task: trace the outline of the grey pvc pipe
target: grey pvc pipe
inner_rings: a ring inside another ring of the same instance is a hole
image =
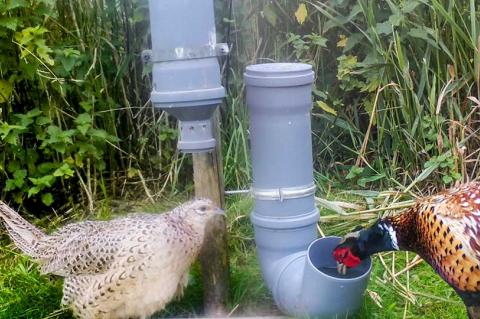
[[[250,116],[250,133],[253,174],[253,194],[256,202],[251,217],[254,228],[257,251],[264,279],[271,290],[276,303],[281,310],[290,315],[327,317],[347,314],[356,310],[361,303],[363,291],[367,283],[370,270],[370,260],[351,278],[337,278],[330,270],[336,270],[332,251],[339,239],[323,239],[316,241],[317,235],[316,227],[319,217],[315,204],[315,187],[313,176],[310,112],[312,106],[311,95],[314,76],[311,65],[298,63],[271,63],[248,66],[244,75],[246,86],[246,98]],[[332,294],[339,294],[340,300],[336,303],[330,302]]]
[[[151,93],[151,100],[154,106],[165,110],[180,120],[179,126],[180,132],[179,149],[185,152],[198,152],[212,150],[216,144],[212,133],[211,118],[215,109],[222,101],[225,91],[221,84],[220,68],[217,57],[218,47],[216,41],[216,33],[214,15],[213,0],[149,0],[152,49],[147,56],[149,61],[153,64],[152,74],[153,80],[153,89]]]

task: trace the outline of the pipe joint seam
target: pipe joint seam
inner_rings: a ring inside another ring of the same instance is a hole
[[[254,197],[259,200],[270,200],[275,201],[277,200],[281,202],[287,199],[295,199],[307,197],[315,194],[316,188],[315,184],[313,182],[306,185],[299,186],[293,187],[277,188],[267,189],[257,188],[253,188],[252,192]]]
[[[292,216],[284,217],[276,217],[263,215],[255,211],[252,212],[251,217],[251,221],[255,226],[270,229],[292,229],[306,227],[315,224],[319,221],[319,212],[316,208],[311,211],[304,214]],[[314,240],[315,238],[310,239]]]

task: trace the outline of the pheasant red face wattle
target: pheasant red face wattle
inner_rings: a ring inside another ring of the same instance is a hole
[[[337,262],[341,263],[350,268],[353,268],[359,265],[361,262],[360,258],[354,255],[348,247],[342,247],[334,250],[333,255]]]

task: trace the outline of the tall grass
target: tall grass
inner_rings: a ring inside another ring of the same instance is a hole
[[[313,64],[317,75],[314,91],[313,123],[315,148],[314,155],[319,182],[331,183],[331,179],[348,179],[363,188],[374,183],[393,186],[407,185],[420,175],[433,186],[449,185],[459,180],[466,180],[478,176],[477,100],[471,97],[479,97],[479,32],[478,21],[480,10],[474,0],[450,1],[371,1],[275,1],[249,0],[235,5],[234,72],[240,74],[245,64],[272,61],[299,61]],[[307,15],[304,22],[297,19],[295,13],[301,4],[306,5]],[[243,87],[238,85],[232,95],[243,95]],[[239,120],[244,121],[243,115],[237,115]]]

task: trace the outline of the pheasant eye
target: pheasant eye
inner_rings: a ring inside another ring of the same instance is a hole
[[[203,212],[207,211],[208,207],[206,206],[202,206],[198,209]]]

